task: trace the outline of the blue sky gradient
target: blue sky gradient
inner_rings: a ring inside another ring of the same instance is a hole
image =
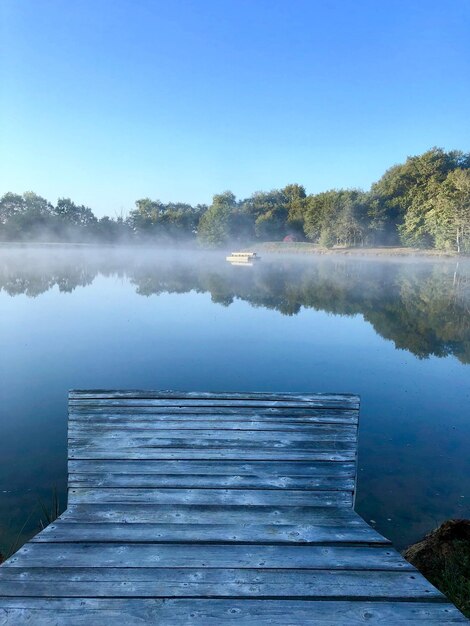
[[[90,206],[98,216],[129,211],[137,198],[148,196],[166,201],[210,202],[212,194],[229,188],[239,197],[298,181],[312,193],[335,187],[367,187],[390,166],[435,145],[450,149],[470,149],[470,2],[464,0],[283,0],[5,0],[0,3],[0,192],[33,190],[53,201],[63,195]]]

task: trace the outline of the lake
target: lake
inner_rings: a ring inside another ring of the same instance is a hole
[[[375,260],[337,256],[268,256],[253,267],[230,266],[222,253],[191,253],[82,248],[4,248],[0,248],[0,550],[5,554],[31,536],[45,519],[40,503],[50,510],[56,488],[62,508],[66,502],[67,391],[71,388],[140,388],[144,389],[343,392],[361,394],[357,512],[401,549],[449,517],[470,517],[470,261],[447,260]]]

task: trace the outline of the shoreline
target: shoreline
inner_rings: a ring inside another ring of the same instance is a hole
[[[316,244],[305,242],[253,242],[240,248],[244,250],[254,250],[260,254],[327,256],[337,256],[375,258],[423,258],[451,260],[470,259],[470,254],[460,253],[452,251],[406,247],[402,246],[346,247],[323,248]],[[0,241],[0,249],[30,248],[47,249],[122,249],[141,250],[166,251],[211,252],[227,252],[230,248],[204,248],[196,245],[192,247],[176,242],[171,245],[163,245],[159,242],[123,242],[117,243],[101,242],[32,242],[20,241],[16,242]],[[233,249],[238,244],[233,244]]]
[[[395,246],[369,247],[346,247],[323,248],[315,244],[300,242],[295,243],[273,242],[265,242],[267,243],[253,244],[257,251],[268,253],[281,254],[287,253],[292,254],[315,255],[323,256],[332,255],[367,257],[426,257],[450,259],[469,259],[470,255],[449,251]]]
[[[439,527],[429,532],[420,540],[410,546],[402,553],[406,560],[416,567],[428,580],[453,602],[466,617],[470,617],[470,520],[457,518],[444,521]]]

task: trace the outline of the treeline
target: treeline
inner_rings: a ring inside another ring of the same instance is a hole
[[[165,203],[147,198],[139,200],[126,217],[96,218],[91,209],[66,198],[60,198],[55,206],[43,198],[31,192],[21,195],[7,193],[0,200],[0,240],[7,241],[43,240],[84,242],[133,243],[195,241],[205,246],[214,247],[237,243],[248,244],[258,241],[307,240],[325,247],[335,246],[398,245],[470,252],[470,154],[433,148],[421,155],[408,158],[404,164],[392,166],[367,192],[356,189],[336,189],[308,195],[302,185],[292,184],[278,190],[256,193],[239,201],[231,191],[214,195],[212,204],[194,206],[183,203]]]

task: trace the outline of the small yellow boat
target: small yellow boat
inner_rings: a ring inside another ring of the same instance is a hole
[[[233,252],[225,259],[233,265],[237,265],[252,266],[255,262],[259,261],[261,257],[258,256],[256,252]]]

